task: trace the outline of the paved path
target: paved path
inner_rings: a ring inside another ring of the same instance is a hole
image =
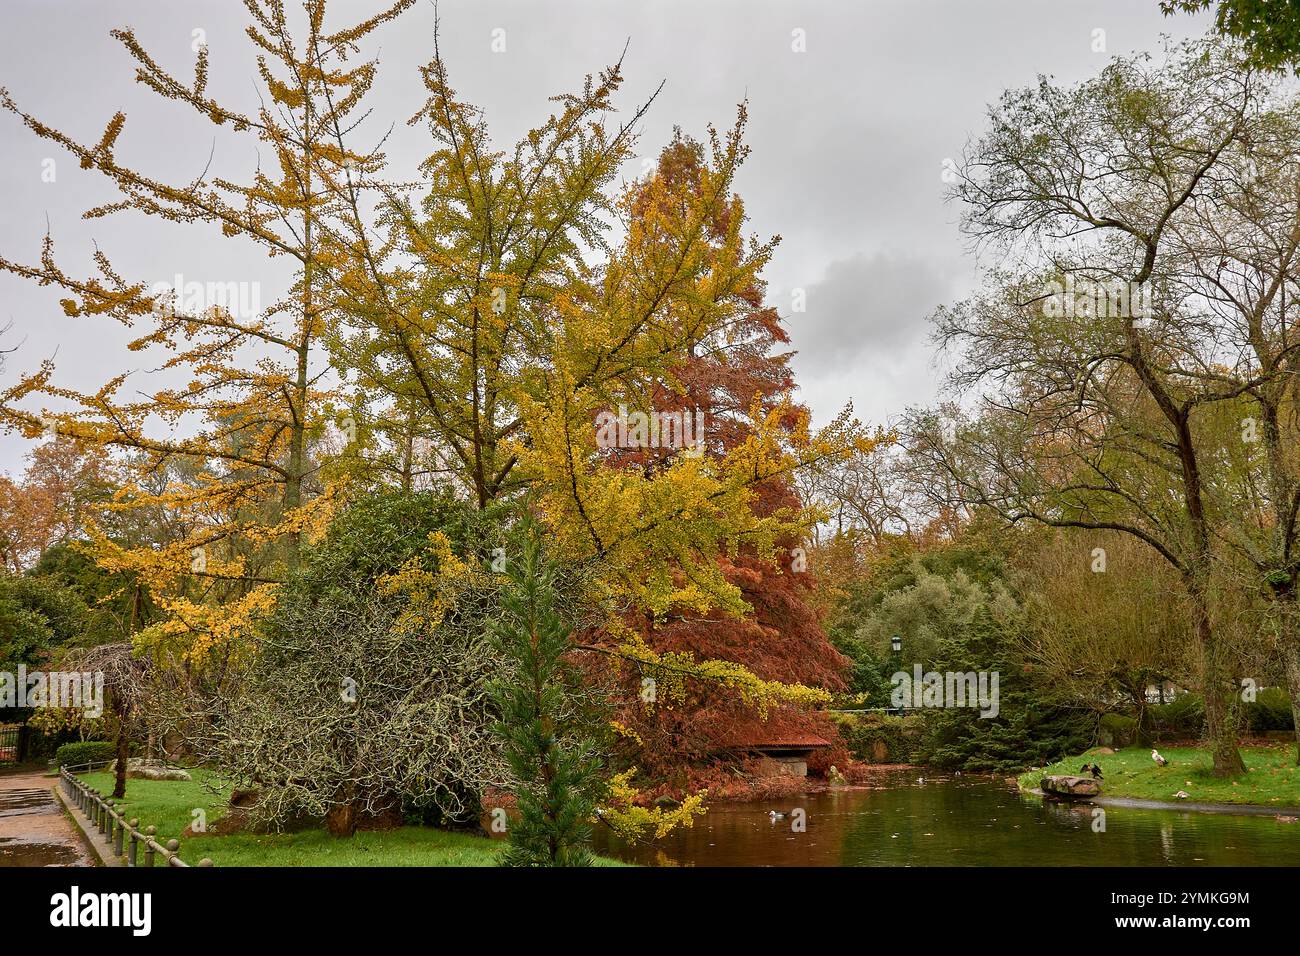
[[[30,772],[0,773],[0,866],[92,866],[95,862],[72,822],[68,820],[52,789],[57,779]]]

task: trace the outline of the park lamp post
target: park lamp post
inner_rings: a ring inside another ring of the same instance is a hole
[[[901,651],[902,644],[900,635],[894,633],[890,640],[891,650],[896,659],[896,664]],[[898,716],[904,716],[904,710],[901,704],[898,708]]]

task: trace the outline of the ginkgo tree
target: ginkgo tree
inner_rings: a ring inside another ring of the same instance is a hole
[[[122,199],[87,211],[88,220],[128,211],[249,241],[269,258],[288,260],[293,274],[285,296],[251,315],[225,302],[196,302],[174,290],[120,274],[105,251],[93,255],[97,274],[86,277],[60,264],[49,235],[35,263],[0,258],[0,269],[63,291],[63,311],[77,320],[111,319],[138,330],[131,351],[165,350],[164,369],[183,381],[142,396],[123,372],[95,391],[81,391],[58,384],[55,367],[48,361],[0,395],[3,425],[33,438],[54,433],[88,446],[122,450],[133,474],[117,493],[112,508],[154,510],[180,531],[169,540],[147,547],[125,547],[97,526],[88,530],[104,567],[139,573],[170,616],[151,636],[192,663],[242,643],[252,617],[269,609],[284,569],[295,567],[302,540],[328,519],[336,488],[321,485],[311,453],[325,426],[331,398],[322,344],[330,322],[321,239],[348,178],[368,176],[382,166],[383,155],[354,153],[341,146],[342,130],[354,126],[377,71],[374,60],[354,61],[361,39],[411,6],[414,0],[399,0],[375,16],[341,29],[326,29],[324,0],[304,2],[305,27],[292,23],[281,0],[245,0],[263,100],[255,113],[228,108],[208,95],[209,50],[199,43],[192,80],[175,77],[126,29],[112,32],[136,63],[136,79],[158,96],[193,110],[219,128],[253,140],[275,160],[243,183],[209,175],[175,186],[119,160],[114,150],[127,125],[125,113],[114,114],[97,144],[82,143],[25,110],[3,89],[0,103],[37,135],[69,151],[84,168],[100,172],[120,191]],[[58,408],[35,410],[39,400],[52,400]]]

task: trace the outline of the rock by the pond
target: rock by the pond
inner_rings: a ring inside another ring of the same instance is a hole
[[[1101,791],[1101,786],[1099,781],[1092,778],[1072,775],[1046,775],[1041,778],[1040,789],[1046,794],[1070,798],[1098,796]]]
[[[169,766],[159,761],[142,758],[130,758],[127,762],[126,776],[130,779],[141,779],[167,781],[188,781],[192,779],[188,772],[180,768]],[[118,765],[115,760],[108,768],[108,772],[115,773]]]

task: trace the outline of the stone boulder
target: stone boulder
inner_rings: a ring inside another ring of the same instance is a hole
[[[188,772],[180,768],[169,766],[159,761],[142,758],[132,758],[127,761],[126,776],[130,779],[141,779],[167,781],[188,781],[192,779]],[[115,760],[108,768],[108,773],[116,773],[117,765]]]
[[[1101,795],[1101,782],[1093,778],[1071,775],[1046,775],[1041,778],[1040,787],[1044,794],[1069,799],[1087,798]]]

